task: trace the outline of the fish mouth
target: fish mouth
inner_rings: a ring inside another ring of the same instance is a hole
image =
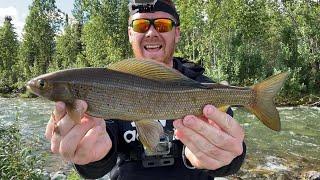
[[[30,93],[36,94],[35,88],[36,90],[35,85],[35,81],[33,80],[31,80],[26,83],[26,87],[27,91],[32,92]]]
[[[32,80],[31,80],[27,82],[26,85],[27,89],[31,89],[32,88],[30,87],[35,85],[35,82]]]

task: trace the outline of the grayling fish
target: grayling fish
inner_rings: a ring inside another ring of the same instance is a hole
[[[189,114],[197,115],[201,115],[203,107],[207,104],[211,104],[217,107],[224,108],[235,105],[244,107],[254,114],[268,127],[276,131],[280,131],[280,121],[279,114],[274,103],[273,98],[282,87],[288,73],[281,73],[251,87],[236,87],[213,83],[200,83],[188,78],[176,70],[150,60],[145,60],[127,59],[111,65],[106,68],[85,68],[64,70],[42,75],[31,80],[27,84],[28,89],[32,91],[36,95],[44,97],[52,101],[62,101],[66,103],[67,107],[67,112],[72,116],[73,108],[73,104],[76,99],[80,99],[86,101],[88,105],[87,114],[106,119],[115,119],[131,121],[135,121],[140,140],[147,149],[151,150],[155,148],[159,141],[159,136],[163,133],[163,129],[157,119],[177,119]]]

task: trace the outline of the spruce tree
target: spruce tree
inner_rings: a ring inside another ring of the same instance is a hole
[[[17,83],[17,78],[19,75],[17,71],[16,72],[17,55],[19,44],[16,32],[13,30],[15,29],[12,23],[11,24],[12,19],[10,16],[6,16],[4,22],[3,27],[0,28],[0,82],[0,93],[8,93],[13,90],[15,83]]]

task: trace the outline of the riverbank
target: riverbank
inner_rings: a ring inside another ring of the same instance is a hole
[[[304,95],[300,97],[293,98],[289,97],[279,97],[279,96],[275,98],[275,103],[276,101],[277,106],[283,107],[292,106],[305,106],[316,107],[320,107],[320,93],[319,95],[311,94],[307,94],[309,95]]]

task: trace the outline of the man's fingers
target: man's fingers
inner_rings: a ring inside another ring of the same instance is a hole
[[[56,123],[57,122],[59,121],[65,116],[66,112],[66,104],[63,102],[56,102],[55,104],[55,108],[52,114],[52,116]]]
[[[53,133],[55,129],[56,124],[65,114],[66,113],[65,108],[65,103],[61,102],[56,102],[55,107],[51,114],[50,119],[47,124],[45,134],[45,136],[49,141],[52,137]]]
[[[109,135],[104,128],[104,129],[103,133],[98,136],[102,137],[97,139],[95,146],[96,148],[96,155],[94,159],[91,161],[96,161],[100,160],[104,157],[105,157],[112,147],[112,142]]]
[[[87,108],[88,107],[86,102],[82,100],[75,100],[73,104],[71,105],[67,105],[67,111],[68,115],[72,121],[73,120],[76,124],[80,123],[81,118],[83,117],[85,112],[86,112]]]
[[[184,135],[187,139],[186,141],[196,147],[200,150],[206,155],[211,158],[215,159],[222,162],[228,163],[228,157],[233,156],[233,155],[231,152],[221,149],[213,144],[205,137],[193,130],[187,127],[178,129],[179,131],[181,130]],[[194,148],[189,148],[192,149]]]
[[[234,141],[234,138],[230,136],[221,130],[214,127],[205,122],[202,121],[198,119],[195,116],[191,115],[187,115],[183,120],[183,124],[187,127],[192,129],[203,136],[205,138],[211,143],[218,147],[222,149],[228,150],[234,143],[230,143],[230,141]]]
[[[190,139],[189,133],[183,130],[186,129],[183,124],[181,119],[174,121],[174,126],[176,129],[176,135],[179,139],[186,147],[185,155],[194,167],[196,167],[200,169],[205,168],[201,161],[201,159],[208,159],[209,157],[196,146]],[[191,153],[188,154],[187,152],[189,149]]]
[[[87,164],[94,161],[97,161],[103,158],[108,153],[111,148],[112,144],[110,139],[104,127],[98,126],[94,127],[94,128],[89,130],[85,136],[84,136],[79,144],[75,153],[74,159],[74,163],[81,165],[83,164]]]
[[[77,164],[82,165],[90,163],[93,156],[95,156],[94,151],[95,153],[95,149],[93,149],[94,145],[97,140],[99,135],[98,135],[100,131],[101,131],[99,126],[98,126],[89,130],[86,134],[82,139],[78,145],[73,160],[73,162]]]
[[[61,136],[65,136],[79,121],[80,124],[81,119],[84,115],[87,109],[87,105],[85,101],[79,100],[75,100],[73,108],[76,110],[72,110],[73,116],[70,116],[69,112],[68,110],[68,114],[63,117],[58,123],[59,132]],[[71,119],[73,118],[81,118],[79,119]]]
[[[64,137],[61,141],[59,151],[62,156],[67,160],[72,160],[75,154],[76,149],[81,140],[89,130],[95,126],[97,122],[94,120],[86,118],[84,118],[83,120],[82,118],[81,124],[76,124]]]
[[[55,133],[57,133],[61,135],[63,138],[75,125],[75,124],[70,118],[67,114],[65,117],[60,120],[60,122],[58,122],[56,126]]]
[[[46,131],[46,137],[49,137],[51,140],[51,150],[53,153],[57,153],[59,152],[60,144],[62,138],[60,134],[60,130],[58,124],[59,121],[64,117],[66,113],[65,108],[65,103],[61,102],[56,102],[54,111],[52,113]]]
[[[62,138],[59,134],[55,133],[54,132],[51,138],[51,151],[54,153],[59,153],[60,143]]]
[[[211,105],[206,105],[203,110],[204,115],[209,119],[212,120],[219,126],[228,134],[235,138],[240,138],[242,141],[244,138],[244,133],[243,129],[238,122],[234,120],[231,116],[226,113],[219,111],[218,109]]]
[[[193,166],[199,169],[210,169],[214,170],[219,168],[223,166],[224,164],[221,162],[217,160],[210,158],[206,157],[208,156],[203,156],[197,157],[192,151],[192,150],[187,147],[186,146],[185,153],[185,154],[188,159]]]
[[[52,137],[52,136],[54,129],[54,121],[52,116],[51,115],[50,119],[47,124],[45,132],[45,136],[49,141]]]

